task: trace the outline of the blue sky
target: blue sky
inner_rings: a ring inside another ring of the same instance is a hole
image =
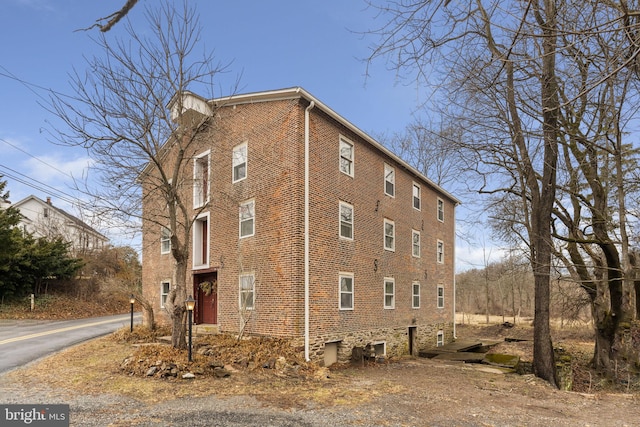
[[[302,86],[346,119],[375,137],[402,131],[412,120],[412,114],[420,101],[416,87],[411,81],[398,79],[382,60],[375,61],[366,78],[367,65],[364,61],[374,40],[359,33],[382,24],[374,19],[375,11],[368,8],[364,0],[325,0],[319,1],[281,0],[235,0],[231,1],[195,0],[203,29],[202,38],[207,49],[213,49],[217,59],[224,63],[231,62],[228,73],[220,76],[218,86],[223,89],[231,87],[240,75],[240,93]],[[69,202],[79,196],[69,189],[70,176],[81,176],[90,160],[83,151],[53,145],[47,132],[54,117],[40,105],[48,97],[46,89],[70,94],[69,74],[73,69],[84,70],[84,58],[101,54],[89,37],[97,35],[99,30],[77,31],[118,10],[126,0],[3,0],[3,10],[0,16],[0,95],[0,174],[5,174],[13,203],[31,194],[44,199],[51,195],[54,204],[75,213]],[[135,24],[145,25],[144,10],[151,0],[140,0],[127,17]],[[40,188],[26,185],[6,176],[11,175]],[[108,36],[122,35],[117,24]]]

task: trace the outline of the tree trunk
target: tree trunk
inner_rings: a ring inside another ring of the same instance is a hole
[[[615,330],[612,325],[610,312],[606,308],[606,304],[596,301],[592,303],[592,311],[594,319],[595,329],[595,347],[592,362],[593,367],[598,371],[607,373],[610,372],[612,365],[612,345],[615,335]]]
[[[541,75],[541,99],[543,124],[544,164],[539,188],[537,183],[529,185],[533,193],[532,204],[532,263],[534,275],[535,292],[533,371],[536,375],[557,387],[558,383],[556,375],[555,360],[549,324],[551,255],[553,244],[551,235],[552,211],[555,202],[556,184],[556,171],[558,155],[558,130],[559,104],[556,70],[557,24],[555,3],[550,0],[544,0],[544,10],[539,10],[534,6],[536,17],[545,37],[542,41],[543,52]]]
[[[635,318],[636,320],[640,320],[640,280],[636,279],[634,281],[635,299],[634,297],[635,303]]]
[[[173,309],[171,313],[172,329],[172,346],[176,348],[182,349],[186,348],[186,311],[184,304],[176,304]]]
[[[550,315],[549,311],[550,303],[550,278],[549,274],[550,258],[550,251],[544,242],[539,242],[545,239],[537,238],[538,241],[534,266],[535,299],[534,318],[534,337],[533,360],[533,368],[535,375],[547,381],[554,386],[558,386],[555,367],[555,359],[550,330]],[[549,263],[542,262],[546,259]]]
[[[153,307],[147,300],[139,297],[135,297],[142,307],[143,313],[142,325],[150,330],[155,330],[156,327],[154,314]]]
[[[168,308],[171,317],[172,333],[172,338],[171,342],[173,347],[181,349],[186,348],[186,320],[187,322],[185,302],[187,295],[186,287],[187,267],[187,251],[181,251],[177,249],[173,251],[174,259],[173,283],[175,283],[175,287],[171,292],[168,299],[170,303]]]

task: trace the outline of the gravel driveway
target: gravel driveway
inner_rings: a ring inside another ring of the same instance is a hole
[[[592,395],[558,391],[532,376],[506,375],[483,371],[469,365],[441,362],[425,359],[408,359],[399,362],[370,367],[353,367],[334,372],[320,389],[345,397],[328,405],[312,400],[295,405],[279,402],[279,395],[285,396],[292,391],[277,389],[261,396],[218,394],[172,399],[151,403],[130,398],[127,394],[99,393],[83,394],[80,387],[71,389],[55,387],[55,381],[35,383],[29,378],[30,369],[38,369],[38,364],[0,376],[0,403],[68,403],[71,408],[71,425],[86,426],[349,426],[625,426],[640,425],[640,398],[636,395]],[[235,379],[217,381],[216,386],[233,388]],[[269,389],[269,383],[261,382],[257,387]],[[350,393],[359,398],[349,402]]]

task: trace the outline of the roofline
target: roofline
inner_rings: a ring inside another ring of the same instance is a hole
[[[83,229],[100,237],[109,242],[110,240],[109,238],[94,228],[87,224],[79,218],[52,204],[50,204],[36,196],[32,194],[15,203],[13,206],[16,207],[21,204],[25,203],[27,201],[32,199],[36,201],[53,209],[69,219],[71,219],[75,224],[79,226]]]
[[[315,103],[316,108],[320,109],[332,118],[381,151],[413,174],[426,182],[452,201],[457,205],[461,204],[460,200],[444,189],[391,151],[368,134],[349,121],[300,86],[296,87],[267,91],[250,93],[217,98],[212,99],[207,102],[215,107],[221,107],[252,103],[303,98],[310,102]],[[189,93],[190,95],[199,96]]]

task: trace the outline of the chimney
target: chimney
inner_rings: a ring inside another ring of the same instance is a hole
[[[52,197],[47,197],[46,203],[49,205],[52,205],[51,198]]]

